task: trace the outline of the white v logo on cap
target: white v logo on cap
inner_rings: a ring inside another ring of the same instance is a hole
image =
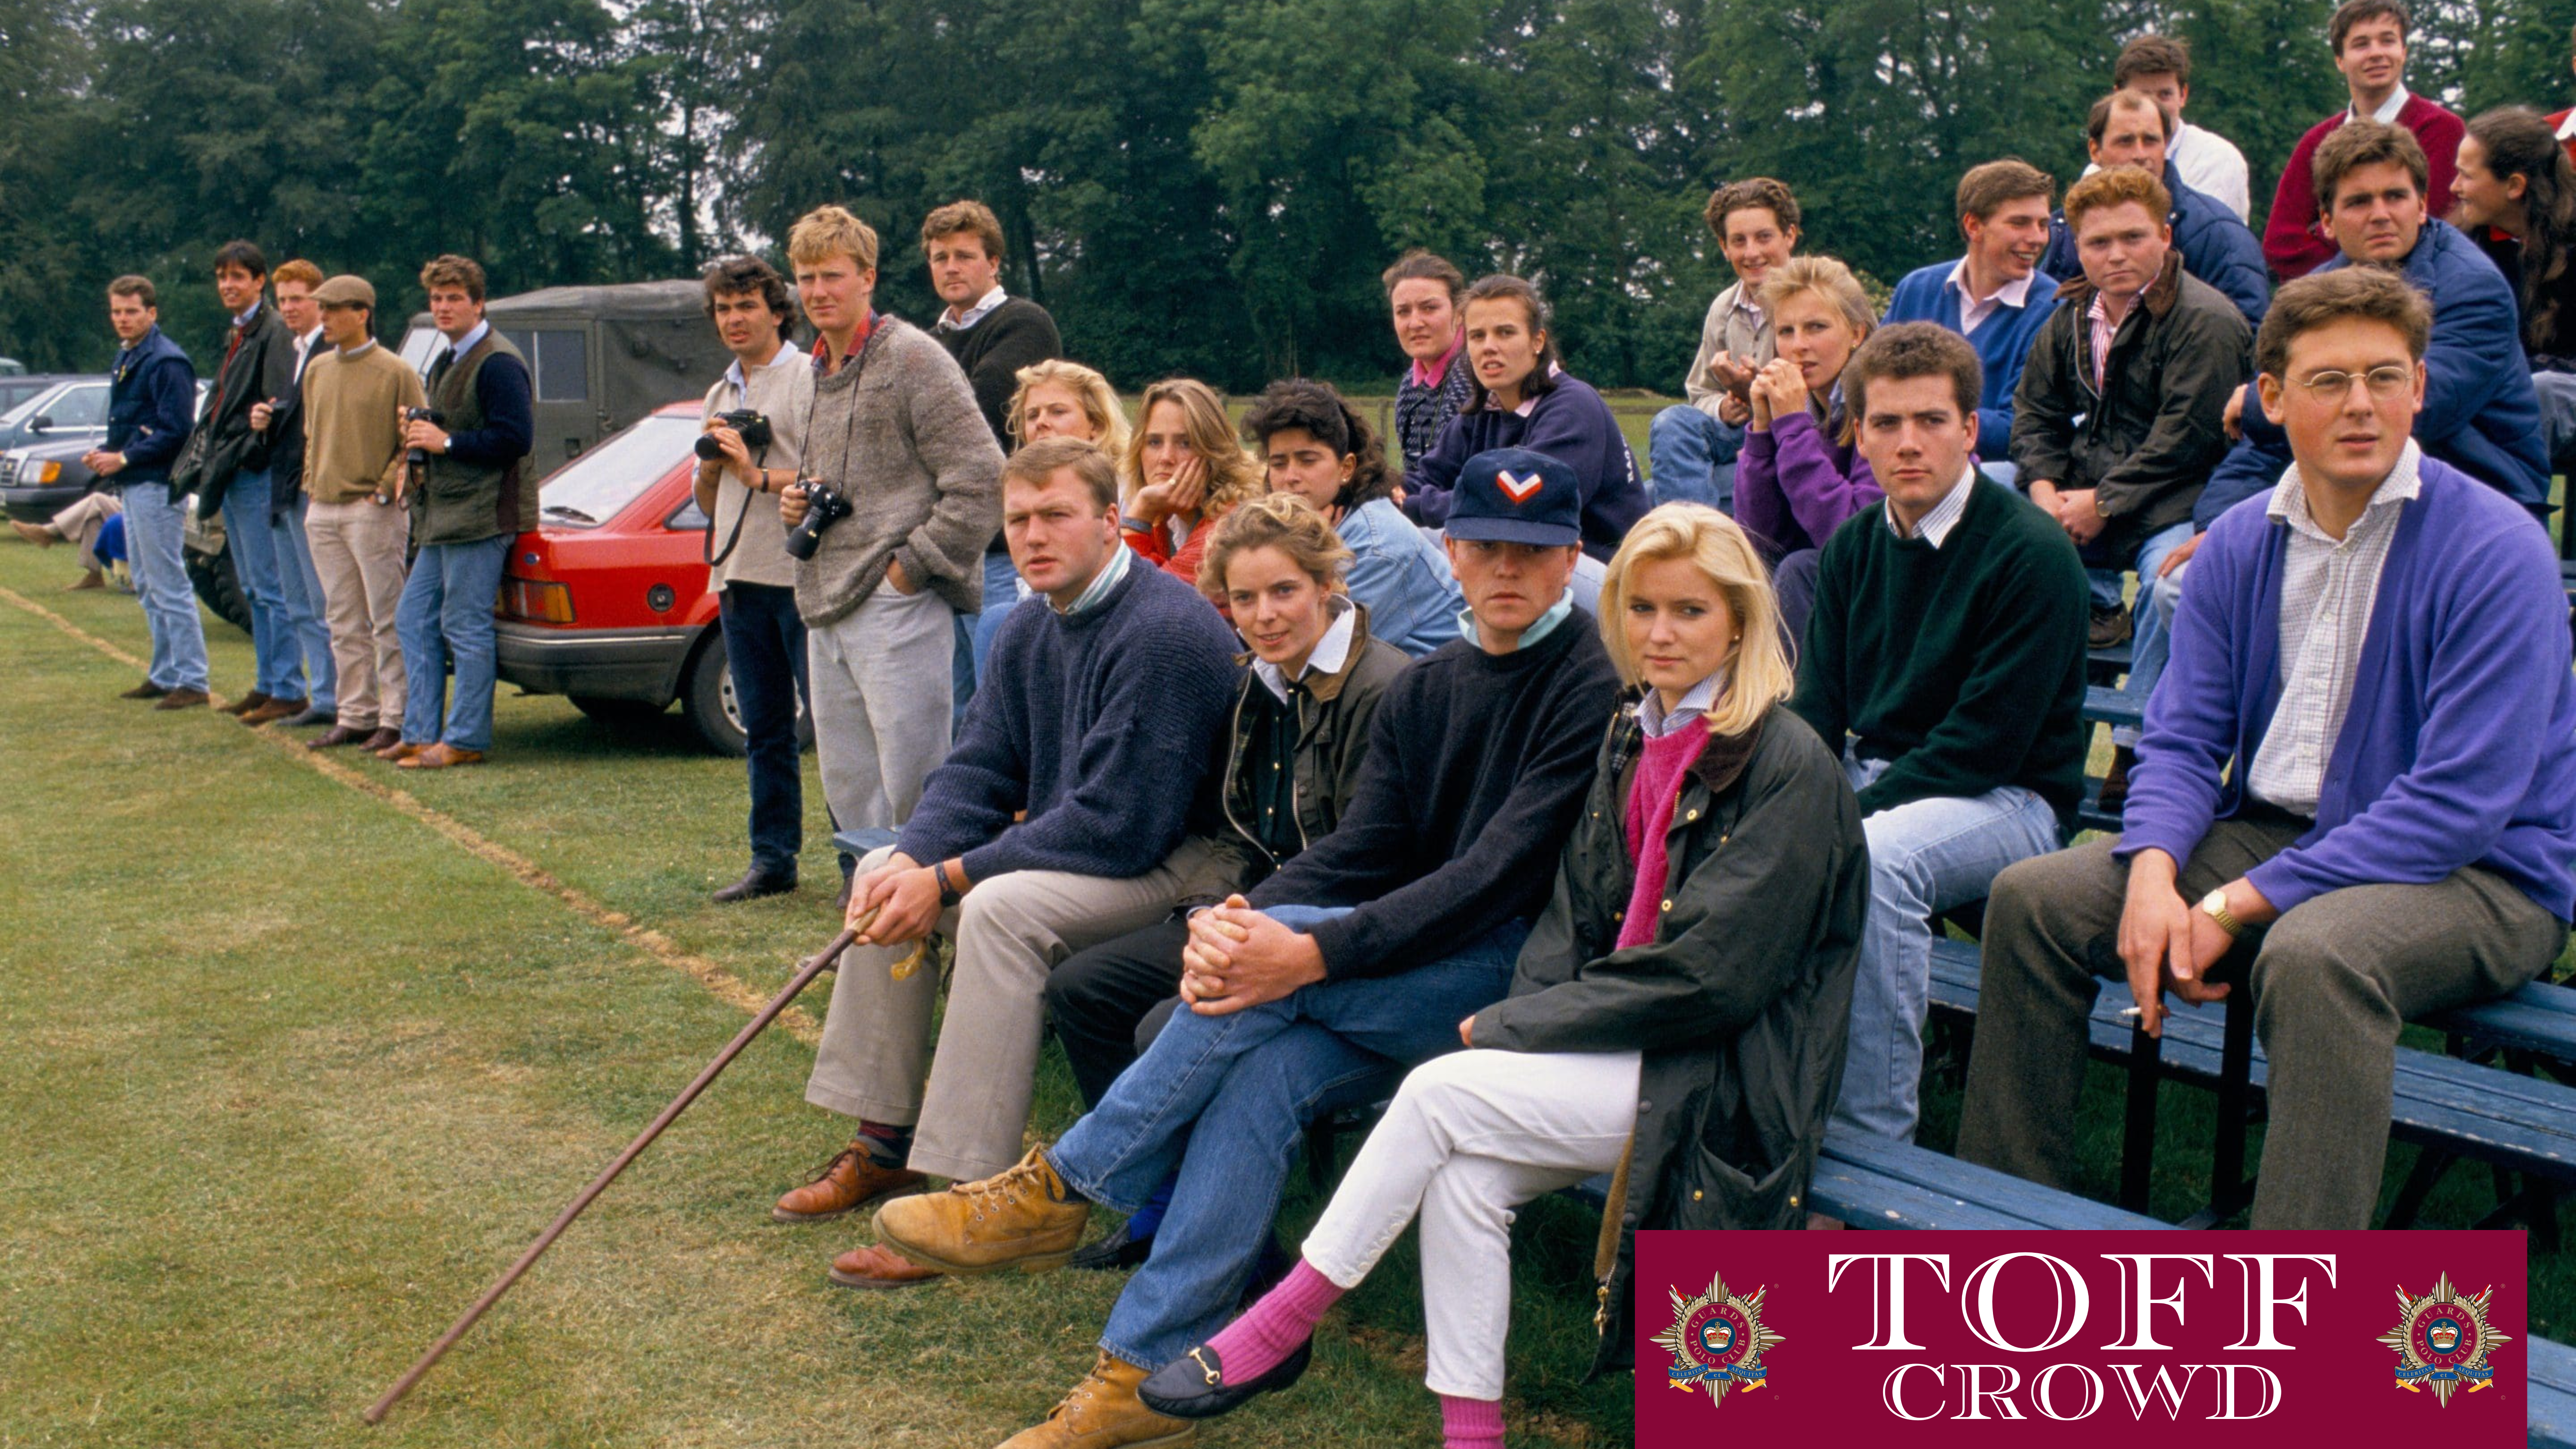
[[[1507,469],[1497,471],[1497,486],[1515,505],[1526,504],[1541,489],[1543,478],[1537,471],[1521,478],[1517,478]]]

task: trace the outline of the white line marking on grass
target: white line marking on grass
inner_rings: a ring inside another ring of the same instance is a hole
[[[484,836],[459,820],[428,806],[409,793],[368,777],[357,769],[307,749],[295,737],[259,730],[245,731],[334,782],[375,799],[416,820],[474,856],[498,867],[531,889],[552,897],[589,922],[611,931],[659,963],[686,973],[722,1002],[748,1015],[760,1010],[769,998],[711,960],[685,950],[661,933],[561,882],[532,860]],[[62,632],[110,658],[140,671],[147,663],[111,641],[82,629],[61,615],[6,587],[0,587],[0,599],[51,624]],[[819,1042],[819,1025],[802,1006],[794,1006],[779,1021],[796,1039],[810,1046]],[[215,694],[211,703],[220,708],[225,699]]]

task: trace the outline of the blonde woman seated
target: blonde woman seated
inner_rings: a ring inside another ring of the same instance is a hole
[[[1140,424],[1123,458],[1121,524],[1126,540],[1135,551],[1186,582],[1194,583],[1215,523],[1240,502],[1266,493],[1265,470],[1237,441],[1217,392],[1193,379],[1170,379],[1148,386],[1140,403]]]
[[[1827,257],[1798,257],[1769,271],[1759,292],[1774,329],[1778,356],[1756,373],[1750,385],[1752,418],[1739,466],[1734,515],[1758,543],[1771,567],[1790,637],[1802,637],[1813,596],[1820,549],[1845,520],[1885,497],[1867,462],[1854,448],[1854,428],[1845,408],[1841,378],[1852,356],[1875,328],[1874,308],[1846,264]]]
[[[1419,1215],[1430,1386],[1440,1399],[1447,1446],[1499,1447],[1510,1282],[1509,1227],[1514,1206],[1620,1166],[1626,1200],[1609,1204],[1600,1262],[1609,1313],[1600,1359],[1624,1362],[1633,1240],[1622,1219],[1650,1228],[1793,1228],[1805,1225],[1807,1187],[1840,1075],[1869,878],[1860,812],[1833,752],[1781,706],[1793,687],[1769,580],[1745,532],[1713,508],[1679,503],[1656,507],[1635,526],[1608,566],[1599,629],[1623,677],[1641,692],[1610,724],[1589,798],[1565,850],[1553,897],[1520,955],[1509,996],[1459,1024],[1467,1049],[1413,1070],[1313,1230],[1288,1278],[1210,1341],[1147,1379],[1139,1396],[1161,1414],[1204,1419],[1291,1383],[1304,1371],[1314,1325]]]

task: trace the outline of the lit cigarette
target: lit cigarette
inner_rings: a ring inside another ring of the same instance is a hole
[[[2142,1007],[2135,1005],[2119,1009],[2118,1015],[2130,1018],[2139,1017],[2142,1013]]]

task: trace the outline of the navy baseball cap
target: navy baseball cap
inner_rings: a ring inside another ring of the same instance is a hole
[[[1578,545],[1581,541],[1581,501],[1578,481],[1572,467],[1557,458],[1524,448],[1508,447],[1488,450],[1472,457],[1457,476],[1445,529],[1447,537],[1542,546]]]

